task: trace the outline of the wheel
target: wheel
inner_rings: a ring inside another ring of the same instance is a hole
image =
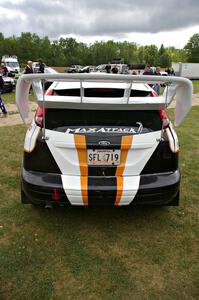
[[[26,196],[23,190],[22,189],[21,187],[21,203],[24,204],[31,204],[31,203],[27,197]]]
[[[169,203],[168,202],[168,206],[179,206],[179,203],[180,193],[178,190],[178,192],[173,200]]]

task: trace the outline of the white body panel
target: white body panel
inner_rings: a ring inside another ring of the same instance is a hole
[[[75,147],[74,135],[57,132],[48,130],[46,130],[47,141],[46,142],[52,154],[62,173],[62,174],[67,175],[80,175],[80,169],[79,164],[78,155],[77,151]]]
[[[61,177],[64,190],[68,199],[72,205],[84,205],[82,197],[81,183],[80,176],[72,176],[62,175]]]
[[[161,131],[157,131],[149,133],[134,135],[133,137],[133,141],[131,147],[128,152],[125,167],[123,174],[125,176],[135,176],[139,175],[149,159],[156,148],[160,141],[161,135]]]
[[[133,200],[136,195],[137,192],[139,187],[140,180],[140,176],[126,176],[124,177],[123,178],[123,186],[122,195],[119,203],[118,206],[129,205]]]

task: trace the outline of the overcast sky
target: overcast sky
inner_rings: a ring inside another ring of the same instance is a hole
[[[182,48],[194,33],[199,33],[199,0],[186,0],[182,1],[176,0],[165,0],[164,2],[160,0],[60,0],[0,0],[0,30],[5,37],[14,35],[18,36],[23,32],[30,32],[35,33],[42,37],[47,36],[51,39],[57,39],[61,37],[73,37],[80,41],[87,43],[92,43],[97,40],[105,40],[112,39],[116,41],[124,41],[135,42],[141,45],[152,44],[168,46],[174,46],[177,48]]]

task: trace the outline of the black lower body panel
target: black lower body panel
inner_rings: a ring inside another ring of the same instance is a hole
[[[139,189],[131,205],[137,204],[142,205],[168,205],[179,195],[180,187],[180,173],[178,169],[174,172],[165,173],[159,174],[155,174],[141,175]]]
[[[26,204],[31,203],[33,204],[44,205],[48,203],[52,203],[56,205],[65,205],[70,204],[66,196],[65,192],[63,188],[60,174],[44,173],[42,172],[28,171],[23,168],[21,178],[22,176],[21,185],[22,199],[22,203]]]
[[[22,186],[22,202],[24,203],[43,204],[50,203],[58,205],[69,205],[70,203],[63,188],[62,182],[60,174],[55,174],[32,171],[28,171],[23,168],[22,173],[21,188]],[[132,201],[130,205],[166,205],[170,203],[179,195],[180,183],[180,174],[179,170],[172,172],[156,174],[140,175],[140,183],[138,191],[135,197]],[[106,183],[106,187],[102,185],[95,188],[94,183],[96,181],[91,178],[88,179],[88,200],[89,206],[102,205],[114,205],[117,190],[115,177],[109,178],[102,177],[97,180],[99,182]]]

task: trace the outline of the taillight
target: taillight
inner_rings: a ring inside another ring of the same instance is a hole
[[[35,122],[38,126],[43,127],[43,122],[44,112],[43,107],[38,107],[36,111],[34,119],[35,119]],[[45,108],[45,112],[46,114],[46,110]]]
[[[46,93],[47,96],[49,96],[53,95],[53,89],[51,89],[49,88]]]
[[[154,90],[152,91],[151,92],[151,96],[154,97],[158,97],[159,96],[155,90]]]
[[[163,126],[164,129],[169,127],[170,121],[168,115],[166,111],[162,109],[162,110],[159,111],[160,118],[162,122]]]

